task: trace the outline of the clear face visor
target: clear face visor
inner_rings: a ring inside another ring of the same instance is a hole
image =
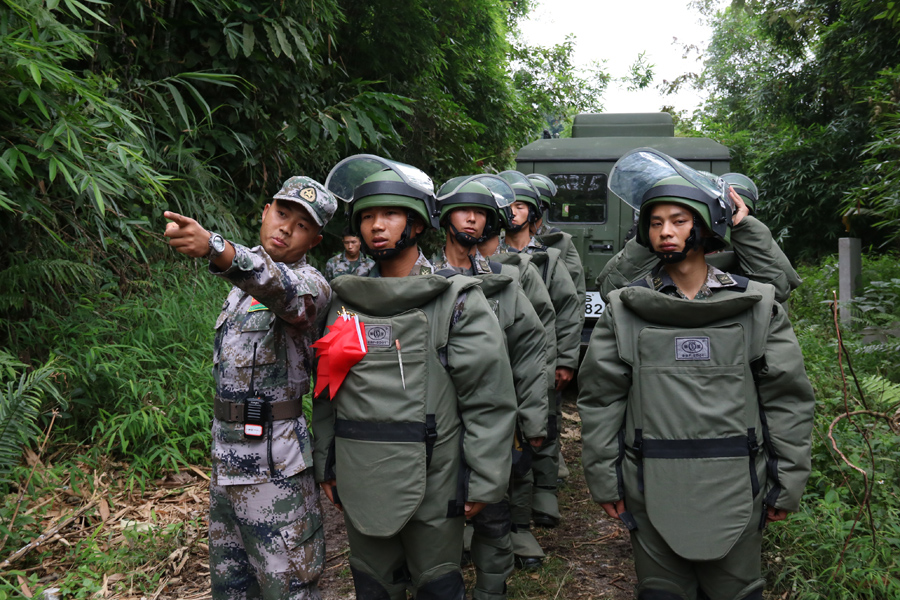
[[[479,175],[455,177],[442,185],[438,192],[438,202],[440,204],[445,199],[458,192],[471,182],[477,182],[485,186],[492,194],[495,202],[498,209],[503,209],[512,205],[515,200],[515,193],[511,187],[510,184],[496,175],[488,174],[477,174]]]
[[[548,187],[551,196],[556,196],[558,189],[556,185],[550,178],[545,175],[541,174],[531,174],[527,175],[528,180],[538,181],[544,183]]]
[[[742,188],[748,191],[754,199],[758,200],[759,194],[757,186],[751,179],[744,175],[739,173],[727,173],[721,177],[727,186],[733,186]]]
[[[533,193],[533,197],[536,202],[539,202],[540,196],[540,192],[526,176],[520,172],[512,170],[500,172],[499,177],[509,183],[510,187],[516,184],[522,184]]]
[[[345,202],[352,202],[354,191],[365,179],[378,172],[388,169],[397,174],[405,184],[428,195],[434,197],[434,186],[430,177],[420,170],[413,166],[372,155],[362,154],[349,157],[339,162],[330,172],[325,181],[325,187],[341,200]]]
[[[724,238],[735,209],[734,203],[729,196],[727,183],[720,177],[714,175],[710,177],[657,150],[649,148],[638,148],[623,155],[614,165],[609,177],[609,190],[634,209],[639,211],[646,194],[662,180],[675,176],[681,177],[697,189],[697,200],[706,203],[710,208],[713,229],[714,233]]]

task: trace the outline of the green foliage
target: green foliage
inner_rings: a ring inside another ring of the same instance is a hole
[[[586,112],[599,112],[603,110],[602,97],[611,79],[602,63],[595,62],[584,72],[573,65],[575,42],[573,36],[568,36],[565,42],[551,47],[532,47],[521,45],[514,46],[512,54],[514,71],[513,76],[516,87],[520,92],[527,106],[538,114],[570,123],[575,114]],[[640,56],[633,66],[633,77],[637,77],[636,85],[640,85],[640,78],[648,76],[652,80],[652,65],[642,64]],[[646,72],[641,75],[638,71],[645,68]]]
[[[828,430],[834,420],[845,412],[844,385],[838,365],[838,351],[830,300],[837,283],[836,261],[832,256],[819,267],[802,267],[798,269],[805,282],[791,297],[791,315],[818,404],[812,442],[812,472],[800,511],[784,522],[768,525],[764,556],[774,596],[789,594],[791,598],[893,598],[900,593],[900,496],[900,450],[897,441],[900,430],[883,418],[861,414],[839,420],[834,427],[834,436],[839,448],[852,463],[866,470],[870,484],[872,521],[860,507],[865,492],[863,477],[844,463],[828,438]],[[894,353],[866,351],[871,344],[865,329],[852,328],[841,331],[850,358],[842,357],[851,412],[866,408],[896,417],[900,408],[900,371]],[[880,285],[895,279],[900,269],[896,256],[866,256],[863,262],[864,291],[853,303],[857,309],[866,305],[870,310],[859,312],[862,326],[883,320],[870,317],[874,312],[900,321],[900,308],[892,301],[894,284]],[[850,370],[851,365],[859,381],[860,396]]]
[[[752,176],[763,193],[761,214],[792,256],[819,256],[832,252],[836,238],[845,234],[848,224],[866,244],[882,245],[896,228],[891,211],[896,204],[896,191],[890,171],[897,154],[891,139],[892,118],[878,116],[893,112],[897,69],[900,64],[900,23],[885,16],[888,3],[853,0],[834,2],[827,0],[746,0],[717,12],[716,3],[698,2],[715,31],[696,85],[705,89],[710,98],[696,118],[698,128],[732,148],[732,168]],[[841,215],[852,208],[875,218],[841,222]],[[869,226],[877,221],[888,235]]]
[[[7,477],[22,454],[22,446],[39,441],[40,431],[38,424],[40,414],[50,402],[65,407],[67,403],[54,381],[63,374],[58,359],[52,358],[43,365],[29,372],[25,370],[26,365],[0,349],[0,476]],[[4,482],[0,487],[0,492],[7,486]]]

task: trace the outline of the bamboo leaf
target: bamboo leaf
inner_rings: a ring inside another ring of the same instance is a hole
[[[31,167],[27,158],[21,150],[15,149],[18,156],[18,162],[25,171],[27,172],[30,177],[34,177]]]
[[[30,97],[31,97],[38,108],[46,119],[50,120],[50,115],[46,107],[39,94],[35,93],[30,93]]]
[[[250,58],[256,39],[253,27],[250,23],[244,23],[243,28],[243,43],[242,45],[244,56]]]
[[[58,160],[54,157],[50,157],[48,167],[49,179],[51,183],[55,180],[57,172],[58,164]]]
[[[30,94],[28,89],[26,88],[21,91],[18,97],[18,105],[20,106],[26,101]]]
[[[91,184],[93,191],[94,199],[98,210],[101,216],[103,216],[105,212],[105,206],[102,194],[96,181],[91,177]]]
[[[278,40],[277,35],[272,27],[268,23],[264,23],[263,25],[266,32],[269,41],[270,47],[275,57],[279,57],[281,53],[281,49]]]
[[[33,62],[29,64],[29,68],[33,79],[39,88],[42,83],[42,78],[40,70],[37,64]]]
[[[280,47],[286,56],[294,62],[294,57],[289,43],[282,27],[277,23],[273,23],[272,27],[275,30],[277,39]]]
[[[187,110],[184,104],[183,98],[181,94],[174,85],[167,82],[165,85],[169,90],[176,104],[178,110],[184,123],[184,127],[188,130],[192,128],[190,123]]]
[[[0,157],[0,171],[7,175],[11,180],[16,181],[18,180],[13,170],[7,162],[5,154],[3,157]]]
[[[349,112],[345,111],[340,112],[343,121],[346,126],[351,143],[358,148],[362,145],[362,138],[359,129],[355,120]]]
[[[293,38],[295,44],[303,56],[311,66],[313,62],[308,50],[307,46],[303,38],[294,27],[295,23],[293,20],[289,20],[287,29]]]

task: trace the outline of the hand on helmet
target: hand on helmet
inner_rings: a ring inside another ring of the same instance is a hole
[[[736,210],[733,216],[733,226],[737,226],[743,218],[749,214],[749,209],[739,194],[735,191],[733,187],[729,186],[729,196],[735,204]]]

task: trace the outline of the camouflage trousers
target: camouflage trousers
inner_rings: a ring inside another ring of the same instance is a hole
[[[312,468],[287,478],[256,485],[210,485],[210,570],[213,599],[218,600],[282,599],[289,600],[318,600],[320,596],[317,585],[325,562],[325,545],[320,506]]]

